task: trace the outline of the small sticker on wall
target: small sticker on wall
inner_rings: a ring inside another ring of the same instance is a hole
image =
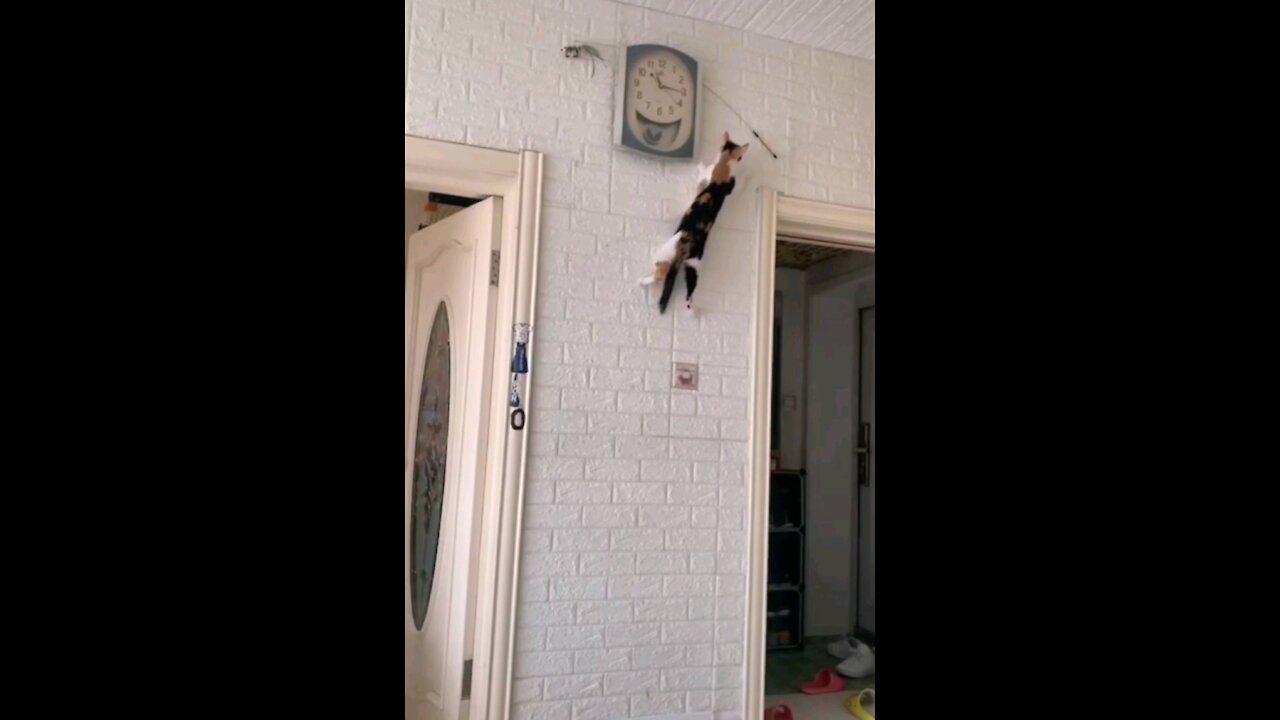
[[[677,389],[692,390],[696,391],[698,388],[698,368],[696,364],[684,363],[675,363],[674,367],[673,388]]]

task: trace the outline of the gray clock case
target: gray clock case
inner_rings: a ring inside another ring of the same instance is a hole
[[[622,61],[616,71],[615,118],[614,138],[616,146],[650,157],[684,160],[698,159],[702,99],[704,92],[701,79],[701,64],[687,54],[668,46],[653,44],[638,44],[624,47]],[[668,152],[660,152],[650,149],[633,134],[624,119],[627,93],[627,81],[632,63],[645,54],[655,50],[662,50],[674,54],[693,69],[695,94],[692,121],[693,127],[689,139],[681,148]]]

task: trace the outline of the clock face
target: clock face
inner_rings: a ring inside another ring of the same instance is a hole
[[[625,80],[624,125],[637,142],[637,149],[661,153],[672,153],[684,149],[681,155],[691,155],[691,148],[686,148],[695,130],[695,110],[697,87],[696,69],[688,59],[666,48],[648,45],[629,55]]]

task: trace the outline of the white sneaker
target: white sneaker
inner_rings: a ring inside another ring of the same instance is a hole
[[[828,644],[827,649],[829,654],[839,659],[843,660],[849,657],[855,652],[847,637],[841,637],[841,638]]]
[[[853,642],[851,648],[851,654],[835,668],[837,673],[848,678],[861,678],[873,675],[875,668],[875,660],[874,655],[868,646],[858,640]]]

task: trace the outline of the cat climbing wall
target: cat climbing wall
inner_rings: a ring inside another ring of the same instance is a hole
[[[678,274],[684,273],[687,288],[686,308],[693,310],[692,300],[697,288],[700,270],[711,231],[727,198],[736,187],[736,179],[733,174],[734,168],[744,157],[749,146],[739,146],[731,140],[727,131],[714,161],[701,168],[695,199],[685,211],[676,232],[655,254],[653,274],[640,280],[640,284],[647,285],[660,281],[664,284],[659,304],[660,312],[664,314],[673,293]]]

